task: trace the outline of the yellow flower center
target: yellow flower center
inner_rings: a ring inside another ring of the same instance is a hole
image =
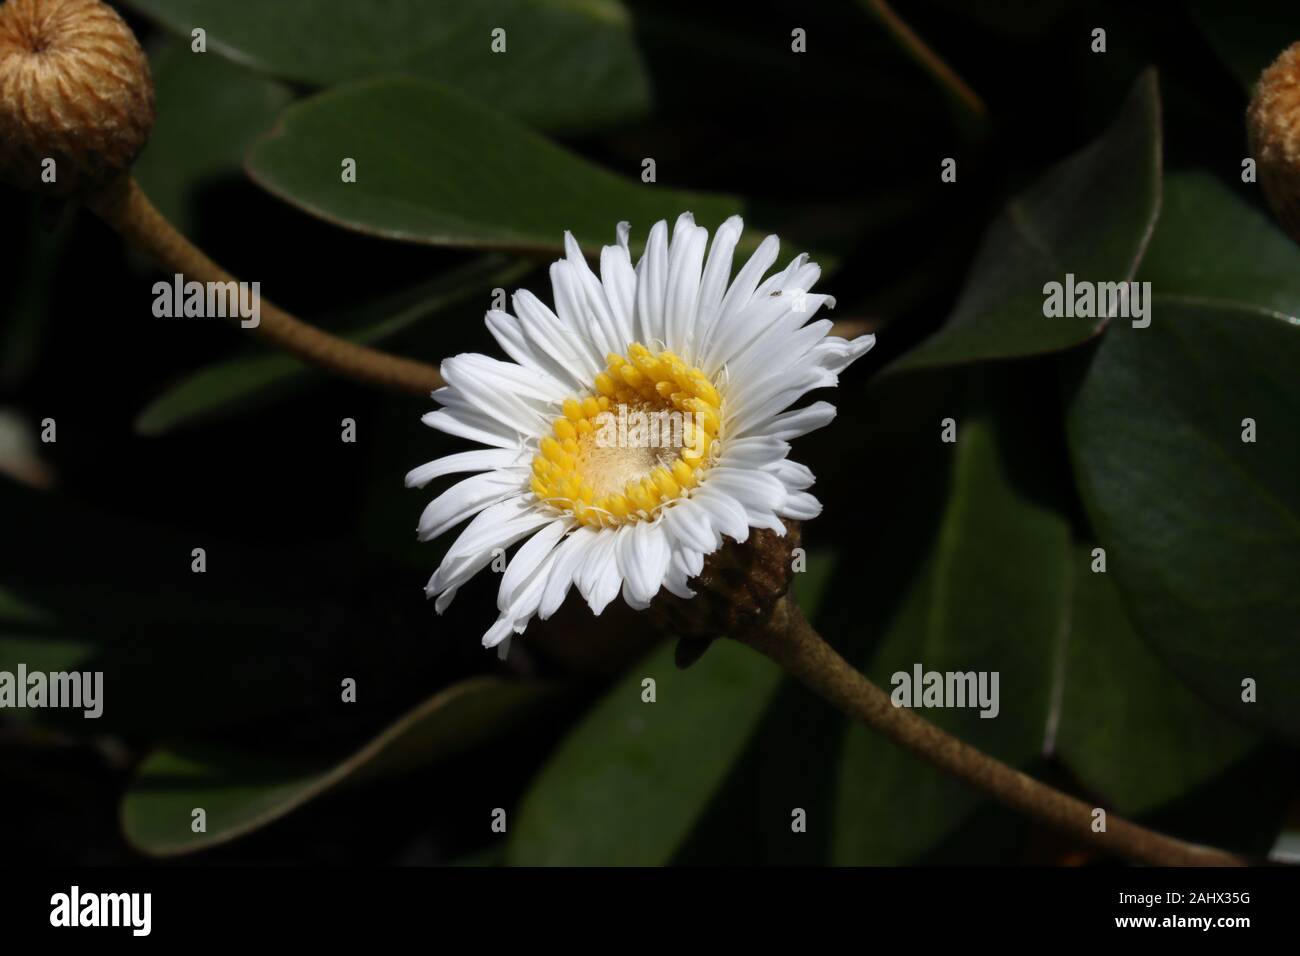
[[[703,372],[668,351],[654,353],[640,343],[631,343],[626,356],[610,353],[605,371],[596,375],[590,395],[565,399],[562,416],[555,420],[552,434],[543,438],[533,464],[532,489],[539,499],[560,512],[571,512],[578,521],[593,527],[609,527],[652,518],[660,506],[682,496],[699,482],[701,470],[708,465],[722,426],[721,396]]]

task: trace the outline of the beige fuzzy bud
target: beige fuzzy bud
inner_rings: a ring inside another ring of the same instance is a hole
[[[113,9],[99,0],[8,0],[0,5],[0,179],[23,188],[60,196],[82,194],[110,182],[128,170],[148,140],[154,121],[154,91],[147,60],[130,29]]]
[[[1260,75],[1247,114],[1250,147],[1257,164],[1258,176],[1266,197],[1282,226],[1295,241],[1300,243],[1300,41],[1289,47]]]

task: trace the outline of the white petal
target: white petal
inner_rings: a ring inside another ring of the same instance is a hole
[[[439,567],[426,586],[426,593],[431,595],[446,591],[453,592],[489,563],[497,553],[502,553],[520,539],[552,520],[552,516],[535,508],[524,495],[518,498],[504,500],[481,511],[466,527],[447,551]]]
[[[588,324],[592,328],[594,341],[599,352],[603,355],[609,352],[622,352],[627,344],[623,331],[615,318],[602,282],[591,269],[571,233],[566,231],[565,236],[566,257],[572,277],[581,291],[581,296],[588,314]]]
[[[734,315],[748,304],[763,277],[775,261],[779,253],[779,238],[773,234],[764,239],[739,272],[724,296],[722,306],[722,315]]]
[[[724,493],[710,490],[705,484],[693,494],[691,500],[697,503],[707,511],[714,526],[723,534],[742,544],[748,537],[748,524],[744,510],[739,503]]]
[[[721,545],[721,535],[715,529],[708,513],[700,504],[688,498],[662,510],[664,528],[673,539],[681,545],[705,553],[711,553]]]
[[[817,517],[822,510],[820,502],[809,493],[800,491],[790,494],[780,512],[783,517],[804,521]]]
[[[835,418],[836,408],[826,401],[818,401],[806,407],[785,412],[775,417],[768,423],[757,423],[764,426],[763,433],[782,440],[788,441],[802,436],[827,425]],[[748,429],[740,432],[740,436],[748,434],[755,429]]]
[[[702,572],[704,561],[704,553],[688,549],[679,548],[674,552],[671,567],[689,579],[697,576]]]
[[[621,245],[603,247],[601,257],[601,280],[615,325],[618,339],[622,343],[617,350],[621,354],[632,340],[637,278],[629,257],[626,244],[626,233],[621,230]]]
[[[707,478],[710,491],[725,493],[743,509],[746,522],[750,527],[765,528],[784,534],[784,528],[777,516],[777,512],[788,500],[788,491],[776,477],[764,471],[713,468]]]
[[[588,549],[587,556],[576,579],[581,593],[595,615],[599,615],[609,603],[618,595],[622,582],[615,557],[616,546],[618,537],[629,530],[627,525],[615,531],[597,535],[594,545]]]
[[[767,236],[738,273],[724,297],[719,309],[718,316],[710,333],[709,341],[700,354],[702,368],[707,374],[714,375],[723,362],[719,356],[719,341],[728,339],[732,332],[732,326],[738,321],[743,310],[750,305],[754,292],[763,276],[775,260],[779,252],[779,241],[776,236]]]
[[[600,331],[588,306],[585,292],[569,260],[561,259],[552,264],[549,271],[555,304],[555,312],[564,327],[590,344],[593,350],[599,348],[597,343]]]
[[[513,593],[511,599],[502,607],[500,616],[483,638],[484,645],[490,647],[509,639],[510,635],[523,633],[538,609],[560,550],[550,546],[555,542],[547,540],[546,547],[534,546],[531,539],[520,551],[513,563],[518,563],[521,558],[530,566],[525,573],[521,571],[511,586]],[[534,540],[547,536],[539,533]],[[503,580],[503,590],[507,586]]]
[[[631,526],[630,533],[620,534],[617,552],[618,569],[625,582],[625,591],[633,596],[635,603],[644,603],[653,598],[660,588],[671,556],[666,535],[662,528],[647,522],[639,522]]]
[[[572,377],[565,367],[541,350],[534,348],[525,335],[518,319],[508,313],[497,310],[491,310],[486,313],[485,322],[490,332],[506,354],[520,365],[533,369],[551,379],[559,390],[568,391],[571,386]]]
[[[520,447],[522,436],[516,431],[484,415],[460,409],[446,408],[424,414],[421,419],[424,424],[450,435],[467,439],[485,445],[516,450]]]
[[[621,593],[625,603],[628,607],[634,610],[645,610],[650,604],[652,599],[640,597],[637,593],[633,591],[630,583],[628,579],[624,578]]]
[[[424,510],[419,520],[418,531],[419,540],[427,541],[437,537],[447,530],[486,507],[508,497],[519,496],[527,490],[528,473],[524,469],[504,470],[471,476],[453,485],[429,504]]]
[[[760,468],[784,458],[790,451],[789,443],[777,438],[766,435],[754,435],[725,442],[718,463],[722,467],[737,467]]]
[[[816,356],[812,350],[826,337],[831,325],[828,319],[804,325],[829,297],[812,294],[801,299],[772,295],[755,299],[714,342],[711,359],[727,369],[729,380],[742,387],[750,383],[767,381],[769,372],[777,368],[787,375],[798,362],[816,363]]]
[[[664,587],[669,592],[682,599],[689,599],[695,596],[696,592],[690,588],[688,583],[689,579],[677,566],[671,566],[665,578]]]
[[[817,347],[826,341],[832,323],[825,319],[802,326],[805,316],[792,308],[771,320],[760,319],[760,330],[746,342],[740,342],[724,359],[732,382],[739,387],[734,390],[743,393],[745,385],[752,383],[759,384],[771,381],[771,369],[781,369],[783,374],[792,374],[795,368],[810,364],[820,364]]]
[[[516,601],[522,588],[554,548],[571,523],[571,519],[563,518],[555,520],[531,536],[516,552],[503,574],[498,593],[498,610],[506,612]]]
[[[798,267],[802,266],[807,260],[807,253],[801,253],[783,270],[773,273],[765,278],[755,289],[753,295],[755,299],[770,296],[772,292],[784,289],[786,281]]]
[[[776,477],[764,471],[718,467],[710,470],[706,479],[710,491],[723,491],[734,499],[745,509],[760,512],[770,512],[781,506],[787,498],[787,491]]]
[[[727,409],[728,423],[737,434],[746,434],[751,427],[758,423],[767,422],[814,389],[834,386],[837,382],[837,375],[824,368],[816,366],[803,370],[799,378],[788,384],[779,381],[780,389],[765,388],[752,395],[748,395]]]
[[[413,469],[406,475],[405,482],[407,488],[421,488],[436,478],[455,473],[468,472],[478,472],[527,463],[524,452],[516,449],[492,449],[473,450],[446,456]]]
[[[514,620],[503,615],[499,618],[485,634],[482,639],[482,645],[486,648],[493,648],[511,636]]]
[[[780,328],[784,318],[787,326],[792,312],[792,301],[783,297],[765,296],[750,301],[737,312],[718,323],[711,340],[703,369],[713,375],[713,370],[726,366],[738,359],[747,345],[751,344],[766,330]],[[729,376],[733,371],[728,367]]]
[[[445,359],[441,366],[442,374],[454,394],[461,396],[466,402],[520,435],[536,434],[545,430],[548,420],[536,383],[543,381],[537,373],[524,373],[532,377],[533,384],[525,385],[516,380],[516,373],[525,371],[520,366],[477,355],[459,355]]]
[[[804,465],[788,459],[783,459],[765,467],[765,469],[776,477],[790,492],[803,490],[815,484],[815,477],[811,470]]]
[[[598,532],[592,528],[584,526],[576,529],[558,545],[542,598],[539,604],[538,616],[544,620],[552,616],[561,606],[585,560]]]
[[[690,353],[693,329],[700,290],[701,276],[708,235],[708,231],[695,225],[693,216],[688,212],[681,215],[675,224],[669,254],[665,316],[665,347],[680,353]]]
[[[466,353],[454,357],[461,378],[472,376],[477,380],[484,380],[490,387],[517,397],[531,408],[561,401],[570,394],[568,388],[548,373],[514,362],[507,362],[476,353]],[[448,384],[455,386],[456,382],[449,379]]]
[[[809,260],[806,253],[795,258],[783,272],[776,274],[765,283],[769,292],[778,288],[787,293],[810,290],[820,278],[821,270],[818,264]],[[756,294],[761,294],[764,287],[762,284]]]
[[[586,389],[603,364],[596,355],[589,339],[563,324],[557,316],[530,292],[520,289],[513,297],[513,305],[526,339],[534,349],[546,355],[568,375],[567,384],[576,389]]]
[[[515,633],[523,633],[527,625],[536,613],[552,568],[557,551],[552,547],[541,559],[521,583],[517,589],[513,599],[503,610],[497,622],[484,638],[485,647],[504,639],[499,635],[503,624]]]
[[[743,231],[743,220],[738,216],[732,216],[719,227],[714,236],[702,275],[697,306],[694,348],[688,358],[693,364],[697,364],[704,348],[711,336],[712,330],[720,314],[721,304],[729,282],[734,251]]]
[[[636,269],[636,303],[634,329],[639,341],[653,348],[665,339],[665,328],[664,321],[668,270],[667,223],[661,219],[651,227],[645,251]]]
[[[443,614],[458,592],[458,587],[450,587],[438,594],[435,603],[435,610],[438,615]],[[426,596],[437,593],[426,587]]]
[[[842,371],[850,364],[868,352],[875,345],[875,335],[866,333],[848,341],[838,337],[828,337],[817,346],[818,360],[821,365],[837,373]]]

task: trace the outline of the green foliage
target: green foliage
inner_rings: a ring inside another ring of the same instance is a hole
[[[215,56],[194,54],[182,43],[166,43],[150,57],[156,93],[157,120],[147,146],[134,167],[134,173],[152,202],[185,234],[194,234],[200,223],[205,190],[239,179],[243,156],[258,134],[267,128],[293,97],[289,89],[280,83],[246,72]]]
[[[1114,570],[1140,629],[1167,661],[1222,711],[1300,738],[1300,702],[1287,689],[1300,679],[1293,628],[1300,608],[1300,514],[1294,437],[1287,426],[1300,411],[1293,383],[1300,356],[1300,322],[1250,308],[1172,298],[1157,301],[1162,321],[1145,330],[1118,330],[1106,339],[1089,368],[1070,410],[1071,447],[1082,493],[1101,540],[1115,550]],[[1242,702],[1245,680],[1260,684],[1258,702]],[[1261,430],[1254,444],[1242,440],[1247,417]]]
[[[1160,200],[1160,131],[1159,96],[1154,71],[1140,77],[1112,126],[1102,137],[1050,171],[1029,190],[1011,200],[986,233],[957,307],[937,333],[899,361],[898,368],[921,368],[1035,355],[1069,348],[1103,332],[1105,321],[1047,321],[1043,314],[1044,284],[1064,281],[1067,271],[1083,281],[1127,281],[1133,277],[1154,227]]]
[[[324,379],[323,375],[295,357],[277,354],[258,354],[218,362],[191,374],[165,391],[141,411],[134,425],[142,435],[159,435],[178,429],[236,414]],[[354,331],[342,333],[348,339],[368,346],[386,342],[413,326],[481,293],[514,281],[529,271],[529,263],[514,263],[503,256],[488,254],[467,266],[374,301],[333,322]]]
[[[432,83],[404,79],[367,81],[325,93],[287,110],[276,129],[256,145],[249,159],[249,173],[266,189],[317,217],[374,236],[435,245],[545,252],[562,252],[563,231],[569,230],[589,252],[615,240],[609,210],[641,226],[641,239],[649,223],[691,209],[700,223],[711,228],[741,208],[735,199],[686,193],[639,182],[605,171],[477,102]],[[356,160],[356,182],[343,181],[341,158]]]
[[[1300,20],[1231,3],[1110,6],[1112,52],[1091,56],[1071,4],[1052,2],[1015,14],[942,0],[918,30],[987,104],[987,119],[945,108],[956,81],[913,47],[901,53],[863,5],[807,10],[810,54],[791,53],[785,21],[729,18],[711,6],[587,0],[128,0],[129,8],[168,31],[148,38],[160,117],[134,173],[169,219],[280,302],[345,338],[433,361],[465,350],[497,354],[481,315],[522,282],[549,300],[543,268],[570,230],[592,256],[629,220],[635,252],[652,222],[691,210],[706,227],[745,210],[744,254],[771,228],[790,246],[834,250],[836,317],[875,329],[879,351],[841,376],[837,421],[793,448],[813,469],[826,514],[803,529],[814,559],[796,581],[800,603],[835,647],[883,687],[912,670],[998,673],[999,716],[964,707],[920,711],[951,734],[1055,786],[1188,839],[1263,854],[1282,831],[1300,739],[1300,385],[1300,254],[1240,172],[1242,94]],[[1059,862],[1063,855],[1030,823],[841,716],[745,646],[722,639],[686,670],[641,614],[573,608],[530,626],[504,665],[478,648],[497,582],[486,572],[439,618],[420,593],[440,550],[412,539],[422,499],[401,486],[405,470],[462,446],[419,425],[428,397],[396,397],[340,382],[215,323],[152,319],[147,291],[157,275],[75,211],[3,192],[0,208],[21,239],[0,289],[0,410],[33,433],[46,416],[58,421],[59,441],[21,450],[0,442],[0,668],[103,670],[109,697],[98,722],[33,710],[4,717],[0,776],[22,780],[7,842],[63,831],[42,795],[67,789],[43,758],[63,747],[77,787],[120,801],[120,830],[101,837],[97,858],[187,856],[277,859],[348,833],[322,857],[403,859],[436,846],[436,860],[473,865],[734,863],[873,864]],[[1151,323],[1044,316],[1044,285],[1075,280],[1151,283]],[[485,805],[509,810],[506,835],[465,822]],[[358,678],[359,704],[338,702],[341,677]],[[55,481],[23,485],[32,455]],[[957,156],[958,181],[939,181],[939,157]],[[211,52],[191,52],[190,29],[202,26]],[[208,571],[190,573],[192,548],[207,549]],[[342,417],[357,422],[356,443],[338,441]],[[191,830],[193,808],[206,809],[207,832]],[[498,26],[510,52],[491,52]]]
[[[405,74],[444,82],[527,121],[549,129],[571,129],[605,125],[641,114],[649,104],[649,82],[632,34],[629,13],[618,0],[404,0],[345,3],[322,0],[128,0],[132,5],[182,35],[188,45],[193,28],[204,28],[211,53],[282,78],[316,86],[331,86],[385,74]],[[492,42],[494,29],[505,30],[506,52],[493,52]]]
[[[1300,486],[1296,485],[1297,445],[1288,425],[1299,411],[1295,372],[1300,355],[1300,253],[1260,216],[1208,177],[1190,174],[1170,181],[1168,209],[1141,274],[1156,291],[1157,320],[1147,330],[1119,326],[1106,337],[1084,373],[1069,409],[1070,446],[1081,492],[1102,542],[1118,551],[1114,572],[1140,630],[1164,660],[1221,711],[1296,739],[1300,731],[1300,700],[1284,690],[1300,677],[1293,631],[1300,603]],[[1242,702],[1243,680],[1261,685],[1257,703]],[[1237,236],[1239,244],[1211,257],[1224,235]],[[1255,439],[1246,442],[1247,419],[1254,421]]]
[[[1142,642],[1129,622],[1111,572],[1094,571],[1094,548],[1080,545],[1073,555],[1070,617],[1063,635],[1065,664],[1056,745],[1064,762],[1088,787],[1124,814],[1145,814],[1215,779],[1259,748],[1257,737],[1220,715],[1178,681]]]
[[[900,600],[899,608],[866,658],[855,662],[886,690],[896,672],[912,676],[917,664],[925,671],[998,672],[1001,709],[994,717],[982,717],[980,707],[921,711],[926,718],[973,745],[1013,765],[1027,766],[1041,753],[1056,650],[1066,614],[1069,574],[1069,529],[1062,515],[1043,501],[1044,452],[1012,415],[995,416],[978,394],[966,403],[952,454],[950,485],[941,519],[928,548],[928,556]],[[852,725],[845,734],[834,807],[832,860],[842,864],[913,863],[941,850],[986,802],[966,785],[945,776],[871,731]],[[986,852],[1014,849],[1015,829],[1005,815],[974,827]]]
[[[752,734],[781,677],[779,667],[745,647],[724,639],[714,642],[699,661],[682,671],[675,666],[672,641],[631,667],[562,742],[524,796],[510,850],[510,862],[525,865],[661,865],[672,861]],[[812,614],[833,561],[826,556],[811,559],[806,580],[800,579],[802,605]]]
[[[153,753],[138,769],[121,806],[126,838],[141,851],[157,857],[192,853],[226,842],[271,823],[334,788],[401,773],[486,743],[535,712],[554,695],[554,688],[538,683],[512,683],[493,678],[478,678],[451,685],[400,718],[351,756],[329,765],[303,766],[301,760],[283,755],[251,754],[200,746],[179,745]],[[196,833],[191,814],[196,807],[205,810],[204,827]]]

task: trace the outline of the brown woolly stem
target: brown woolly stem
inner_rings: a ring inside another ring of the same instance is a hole
[[[436,367],[360,345],[327,332],[305,322],[263,299],[260,306],[260,324],[250,331],[279,348],[321,369],[369,384],[425,396],[444,383]],[[127,176],[92,196],[86,204],[129,243],[140,249],[164,267],[195,281],[224,283],[237,281],[179,232],[149,200],[132,176]]]
[[[1129,821],[1107,813],[1105,832],[1093,832],[1093,807],[1042,783],[951,736],[911,710],[894,706],[888,695],[848,663],[811,626],[792,599],[783,598],[767,623],[736,638],[768,657],[835,707],[942,771],[1018,811],[1061,830],[1085,844],[1134,862],[1162,866],[1247,866],[1249,861],[1223,850],[1190,844],[1145,828]]]

